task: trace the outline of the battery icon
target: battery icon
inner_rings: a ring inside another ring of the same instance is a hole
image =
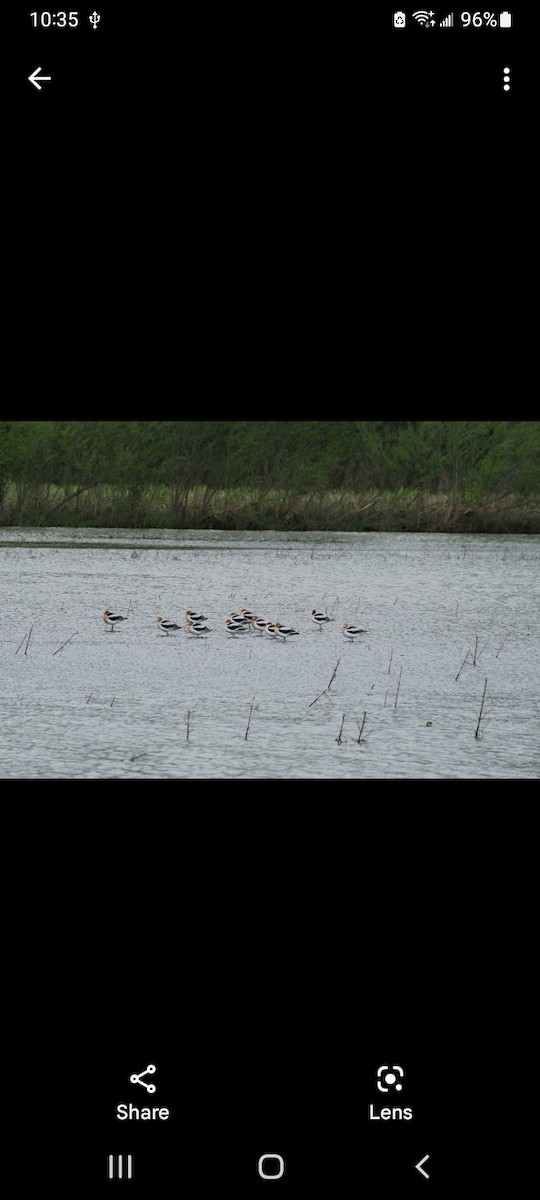
[[[503,11],[500,15],[500,28],[512,28],[512,14],[507,11]]]

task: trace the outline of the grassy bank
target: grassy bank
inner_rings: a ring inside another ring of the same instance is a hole
[[[207,529],[225,530],[431,532],[539,534],[540,530],[540,498],[534,497],[480,495],[470,496],[450,492],[433,494],[415,489],[387,491],[332,491],[305,493],[284,490],[191,488],[183,494],[162,485],[133,489],[100,485],[76,489],[41,484],[23,488],[8,484],[4,487],[0,509],[0,526]]]

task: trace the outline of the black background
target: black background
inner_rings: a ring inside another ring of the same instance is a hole
[[[280,1153],[286,1161],[285,1175],[273,1185],[275,1195],[345,1194],[355,1188],[383,1198],[399,1195],[444,1195],[477,1177],[483,1156],[477,1118],[473,1141],[476,1157],[471,1169],[471,1132],[468,1106],[474,1107],[475,1094],[468,1084],[470,1064],[468,1041],[446,1026],[445,999],[415,1033],[409,1016],[407,1038],[399,1016],[381,1021],[372,983],[339,1000],[334,993],[344,985],[343,977],[333,973],[331,988],[306,989],[291,972],[279,995],[266,984],[255,998],[244,979],[253,972],[254,960],[245,956],[242,970],[235,970],[196,1013],[192,989],[178,1001],[177,1020],[163,1023],[163,1014],[148,1019],[153,989],[141,1004],[141,990],[125,979],[124,1016],[119,1021],[117,1004],[101,1010],[98,1034],[94,1012],[83,1003],[55,1041],[56,1051],[48,1079],[31,1089],[35,1102],[48,1096],[49,1112],[40,1119],[46,1144],[39,1156],[41,1177],[54,1180],[59,1193],[69,1195],[75,1181],[81,1193],[103,1196],[123,1193],[165,1200],[176,1195],[257,1196],[272,1185],[258,1177],[257,1162],[262,1153]],[[378,1066],[397,1061],[405,1068],[404,1091],[383,1096],[374,1086]],[[166,1106],[171,1111],[168,1121],[117,1121],[116,1104],[131,1102],[139,1107]],[[376,1108],[410,1105],[416,1114],[411,1122],[368,1121],[369,1104]],[[108,1180],[108,1155],[133,1154],[133,1180]],[[157,1066],[155,1096],[129,1083],[129,1074],[142,1071],[150,1061]],[[414,1168],[428,1153],[428,1182]],[[395,1012],[405,1010],[401,988],[394,988]],[[422,1007],[421,989],[414,1005]]]
[[[436,132],[451,148],[455,134],[466,147],[470,136],[479,147],[499,139],[505,124],[520,120],[517,112],[530,84],[525,74],[524,45],[536,33],[537,17],[523,6],[513,5],[514,23],[512,30],[462,28],[457,9],[454,29],[423,29],[410,16],[405,30],[393,29],[391,5],[353,15],[282,13],[239,6],[181,13],[166,6],[104,2],[98,8],[102,18],[95,32],[87,21],[92,6],[81,8],[78,28],[32,28],[29,5],[18,0],[12,11],[16,52],[14,58],[17,110],[23,113],[23,131],[27,141],[49,129],[51,149],[100,158],[133,143],[141,150],[167,146],[181,173],[197,150],[201,168],[210,159],[227,173],[262,174],[267,185],[276,169],[295,175],[316,156],[327,165],[334,148],[338,168],[343,148],[354,138],[373,144],[394,123],[411,147]],[[26,79],[38,64],[54,79],[39,92]],[[502,69],[507,64],[513,69],[511,93],[502,92]],[[411,110],[417,121],[401,120]]]
[[[439,792],[409,813],[404,788],[399,799],[381,789],[348,800],[311,788],[293,801],[258,787],[250,798],[223,788],[222,804],[182,784],[175,804],[154,788],[153,810],[119,790],[108,813],[88,809],[83,847],[79,812],[57,862],[48,856],[47,890],[25,946],[33,991],[21,1040],[27,1069],[23,1085],[33,1154],[24,1168],[55,1184],[55,1195],[112,1195],[120,1190],[154,1200],[178,1196],[257,1196],[272,1187],[276,1196],[346,1195],[355,1192],[381,1197],[457,1194],[483,1187],[489,1164],[483,1127],[491,1096],[499,1092],[505,1032],[490,981],[491,934],[476,903],[481,860],[486,895],[492,896],[480,840],[457,824],[454,859]],[[117,1122],[116,1104],[169,1107],[167,1122]],[[405,1069],[403,1093],[380,1094],[375,1085],[376,1069],[396,1062]],[[412,1122],[369,1122],[369,1105],[414,1107]],[[284,1156],[286,1175],[273,1183],[259,1178],[256,1161],[265,1152]],[[108,1154],[130,1154],[134,1162],[134,1179],[108,1180]],[[149,1063],[157,1065],[155,1097],[128,1081]],[[51,912],[51,878],[60,882],[55,912]],[[414,1168],[427,1153],[428,1181]]]
[[[459,1135],[446,1106],[456,1065],[439,1064],[429,1037],[406,1069],[404,1093],[384,1097],[375,1089],[376,1043],[368,1053],[364,1032],[344,1058],[331,1021],[307,1047],[301,1031],[283,1030],[273,1039],[270,1012],[255,1030],[247,1020],[241,1029],[220,1030],[219,1042],[207,1028],[198,1030],[198,1048],[172,1038],[162,1052],[144,1055],[136,1071],[152,1060],[156,1065],[157,1096],[144,1099],[146,1092],[127,1083],[134,1054],[111,1053],[107,1075],[95,1097],[101,1116],[91,1124],[83,1159],[96,1194],[110,1194],[111,1187],[128,1187],[128,1181],[105,1182],[108,1153],[134,1154],[134,1177],[128,1193],[171,1198],[183,1186],[190,1195],[202,1195],[207,1185],[214,1195],[257,1195],[270,1185],[258,1177],[257,1162],[262,1153],[280,1153],[285,1160],[285,1175],[275,1183],[275,1195],[300,1196],[354,1186],[355,1181],[380,1196],[392,1196],[397,1185],[401,1194],[419,1194],[423,1180],[414,1165],[429,1153],[430,1188],[442,1195],[454,1175],[457,1181],[467,1147],[459,1147]],[[169,1103],[172,1115],[166,1123],[118,1122],[111,1117],[117,1102],[139,1104]],[[411,1123],[368,1122],[368,1103],[380,1107],[411,1104],[416,1114]]]
[[[509,328],[524,297],[520,282],[530,140],[523,47],[537,18],[515,11],[514,29],[393,29],[391,6],[377,6],[359,15],[235,8],[177,10],[105,1],[96,32],[84,18],[81,29],[32,30],[26,4],[17,5],[14,94],[21,123],[20,155],[15,178],[19,232],[13,312],[28,348],[22,377],[32,395],[54,388],[56,408],[70,406],[74,387],[86,416],[105,387],[120,395],[131,389],[164,395],[182,379],[202,397],[209,416],[218,397],[232,391],[236,402],[275,405],[279,397],[311,414],[311,384],[326,403],[335,390],[346,399],[360,372],[388,391],[388,403],[400,405],[413,380],[413,403],[433,407],[433,381],[444,362],[443,385],[468,381],[481,404],[491,374],[506,391],[515,385],[509,354]],[[38,65],[54,78],[37,92],[26,77]],[[503,93],[500,74],[507,58],[513,70],[511,93]]]

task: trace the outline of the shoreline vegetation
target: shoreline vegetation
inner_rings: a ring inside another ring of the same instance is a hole
[[[0,421],[0,526],[303,532],[411,532],[505,534],[540,534],[540,422],[497,421]]]
[[[509,495],[503,497],[483,496],[469,497],[401,489],[393,492],[298,494],[287,492],[269,492],[263,496],[255,491],[214,491],[210,494],[203,488],[189,489],[180,513],[168,488],[141,489],[134,497],[128,490],[98,487],[81,490],[51,486],[34,489],[21,502],[13,487],[6,487],[0,509],[0,527],[101,528],[301,532],[403,532],[507,534],[540,534],[540,498]]]

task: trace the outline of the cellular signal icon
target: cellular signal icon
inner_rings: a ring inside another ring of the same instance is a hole
[[[449,14],[441,21],[439,27],[454,27],[454,14],[453,12]]]
[[[418,10],[412,14],[413,18],[421,25],[425,27],[431,25],[435,25],[435,20],[429,19],[434,17],[433,11],[428,12],[425,10]]]

